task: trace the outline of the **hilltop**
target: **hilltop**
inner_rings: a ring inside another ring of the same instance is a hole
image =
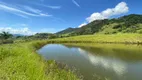
[[[118,18],[108,19],[100,20],[96,20],[86,25],[81,27],[82,28],[69,28],[65,30],[58,32],[55,34],[62,35],[74,36],[77,35],[85,35],[98,33],[103,34],[108,34],[123,33],[142,33],[142,15],[136,14],[132,14],[124,16]]]

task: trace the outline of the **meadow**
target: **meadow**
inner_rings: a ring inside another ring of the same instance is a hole
[[[117,44],[115,43],[120,44],[142,44],[142,34],[132,33],[119,33],[117,34],[111,34],[105,35],[107,34],[101,34],[87,35],[75,36],[71,37],[61,38],[49,40],[49,42],[54,43],[54,42],[57,43],[113,43]]]
[[[118,33],[120,34],[114,34],[106,35],[102,34],[86,35],[70,37],[61,38],[51,39],[44,40],[23,42],[21,41],[16,42],[16,41],[12,44],[4,44],[0,45],[0,80],[80,80],[80,79],[75,73],[75,72],[68,69],[64,69],[59,67],[56,63],[55,61],[50,61],[52,60],[46,61],[40,56],[35,52],[43,46],[50,43],[72,43],[75,47],[76,42],[77,43],[105,43],[130,44],[142,44],[142,34],[124,34]],[[105,44],[100,44],[100,47],[103,47],[104,45]],[[94,46],[93,44],[91,45],[90,44],[87,46]],[[116,47],[114,45],[110,47]]]
[[[42,46],[46,44],[46,41],[34,41],[32,42],[22,43],[18,43],[2,45],[0,47],[0,80],[79,80],[79,79],[73,72],[73,71],[66,69],[59,68],[55,61],[46,61],[41,58],[36,52],[36,50],[40,48]]]

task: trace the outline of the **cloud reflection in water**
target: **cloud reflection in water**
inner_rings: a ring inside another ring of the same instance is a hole
[[[78,50],[80,53],[82,55],[88,59],[91,63],[92,64],[95,66],[104,68],[105,70],[109,70],[114,72],[118,75],[120,76],[124,74],[126,72],[127,66],[125,63],[120,60],[116,59],[108,58],[110,57],[105,57],[93,54],[91,54],[91,53],[84,50],[80,48],[78,48]]]

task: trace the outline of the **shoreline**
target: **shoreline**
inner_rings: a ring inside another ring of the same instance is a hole
[[[119,33],[121,34],[111,34],[107,35],[101,34],[88,35],[84,35],[69,37],[62,38],[52,39],[49,40],[49,43],[94,43],[109,44],[140,44],[141,46],[142,42],[142,34],[135,34],[131,33],[133,34],[127,33],[123,34]]]
[[[38,54],[37,54],[36,50],[37,50],[43,46],[47,44],[47,42],[45,41],[34,41],[32,42],[20,43],[8,44],[0,46],[0,75],[0,79],[5,79],[16,80],[14,79],[23,80],[53,80],[51,79],[58,80],[66,80],[70,79],[75,80],[80,80],[78,76],[71,71],[72,70],[60,69],[59,67],[56,63],[56,62],[51,60],[47,61],[46,61]],[[68,76],[63,76],[66,75]]]
[[[41,80],[49,80],[55,78],[55,80],[63,80],[61,79],[67,80],[69,79],[74,80],[78,80],[80,79],[79,76],[78,76],[71,71],[69,70],[67,71],[58,67],[55,61],[46,61],[38,54],[37,54],[36,50],[40,49],[42,47],[47,44],[58,43],[63,43],[61,44],[68,43],[74,44],[85,43],[96,43],[100,44],[101,41],[101,46],[103,47],[102,43],[103,44],[121,44],[125,44],[127,43],[128,45],[131,44],[141,45],[142,41],[142,34],[132,34],[134,35],[128,34],[119,35],[121,34],[116,34],[114,35],[86,35],[70,37],[65,38],[61,38],[45,40],[39,40],[28,42],[23,42],[25,43],[19,42],[12,44],[6,44],[0,45],[0,75],[0,79],[9,79],[13,80],[15,79],[19,79],[21,80],[21,78],[27,80],[32,79],[32,80],[36,79]],[[69,76],[64,76],[64,75],[68,75]],[[137,44],[138,43],[140,44]]]

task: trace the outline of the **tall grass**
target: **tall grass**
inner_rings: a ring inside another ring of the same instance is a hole
[[[72,71],[59,68],[55,62],[56,61],[44,61],[36,52],[37,49],[48,43],[121,43],[138,44],[142,44],[142,34],[118,34],[106,35],[100,34],[97,34],[93,35],[87,35],[64,38],[54,39],[49,40],[35,41],[25,43],[16,43],[12,44],[0,45],[0,80],[77,80],[79,79]],[[103,47],[102,44],[101,46]]]
[[[142,44],[142,34],[136,34],[132,33],[131,35],[131,33],[127,34],[129,33],[124,34],[123,32],[123,34],[119,33],[117,34],[108,34],[110,35],[100,34],[88,35],[76,36],[72,37],[62,38],[57,39],[49,40],[49,42],[54,43],[118,43],[121,44],[119,43],[126,44]]]
[[[42,45],[46,44],[46,41],[39,41],[41,42],[37,42],[19,43],[3,45],[0,46],[0,80],[79,80],[79,79],[72,71],[68,70],[61,69],[56,65],[55,61],[44,61],[36,52],[36,50],[42,46]]]

